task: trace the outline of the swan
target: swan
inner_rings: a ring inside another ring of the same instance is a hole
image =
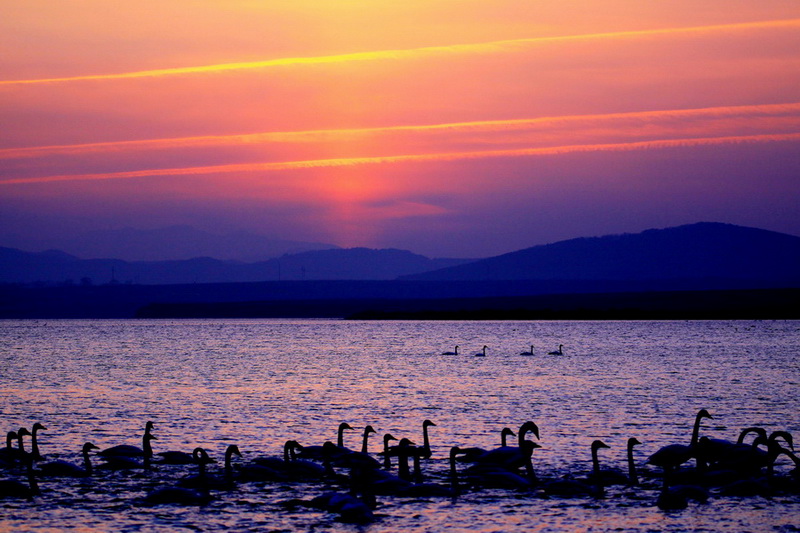
[[[474,356],[479,357],[485,357],[486,355],[486,351],[488,347],[484,345],[482,349],[482,352],[477,352],[479,353],[474,354]]]
[[[192,453],[195,462],[198,466],[198,473],[195,475],[188,476],[179,480],[178,485],[185,488],[203,488],[208,489],[209,485],[209,478],[207,475],[207,470],[206,465],[216,462],[210,457],[205,449],[201,447],[195,447]]]
[[[633,451],[634,446],[643,444],[639,440],[634,437],[628,438],[627,447],[628,475],[628,481],[631,486],[637,486],[639,483],[635,464],[633,455]]]
[[[384,462],[383,466],[385,470],[391,470],[391,450],[389,445],[389,441],[393,440],[397,440],[395,437],[388,433],[383,436],[384,449],[382,453],[384,457]]]
[[[83,467],[74,464],[63,460],[58,460],[49,462],[39,465],[39,475],[49,477],[88,477],[92,475],[92,465],[89,454],[92,449],[100,449],[91,442],[87,442],[82,446]]]
[[[143,434],[143,447],[140,449],[134,446],[124,445],[119,445],[97,453],[102,456],[107,462],[99,466],[98,469],[111,470],[122,470],[144,468],[149,470],[153,453],[150,441],[158,439],[150,433]],[[136,458],[142,456],[143,462],[139,463]],[[111,452],[105,454],[102,452]],[[138,457],[136,454],[138,449]]]
[[[182,451],[165,451],[154,454],[162,458],[156,463],[168,465],[181,465],[192,464],[194,460],[191,453]]]
[[[605,486],[610,485],[623,485],[634,486],[638,485],[638,477],[636,471],[633,455],[633,447],[642,443],[637,439],[632,437],[627,440],[627,459],[628,471],[627,475],[616,469],[600,469],[597,455],[599,448],[609,448],[600,441],[595,441],[592,445],[592,451],[593,471],[588,477],[592,480],[600,483]]]
[[[242,455],[237,445],[233,444],[227,446],[224,458],[224,463],[223,476],[215,475],[207,475],[206,480],[207,486],[216,490],[232,490],[234,487],[234,474],[232,466],[232,460],[233,454],[241,458]],[[203,457],[201,460],[205,460]]]
[[[309,461],[298,459],[293,450],[302,448],[296,441],[292,440],[286,442],[284,453],[284,457],[286,461],[285,470],[286,474],[292,479],[298,481],[303,481],[318,480],[323,478],[325,474],[325,468],[320,464]]]
[[[40,491],[34,474],[32,458],[26,454],[22,458],[26,465],[26,470],[28,485],[16,480],[0,480],[0,499],[15,498],[24,498],[33,501],[33,497],[39,495]]]
[[[450,352],[451,351],[442,352],[441,356],[442,355],[459,355],[458,352],[459,345],[456,345],[454,351]]]
[[[750,445],[744,444],[747,434],[754,433],[758,436],[762,436],[765,441],[767,438],[767,433],[764,428],[756,427],[748,427],[741,430],[736,443],[723,439],[705,437],[700,439],[698,448],[701,450],[703,458],[712,463],[723,463],[728,462],[729,458],[738,454],[741,450],[750,448]]]
[[[143,443],[141,448],[131,445],[117,445],[103,450],[98,453],[101,457],[107,458],[124,457],[152,457],[153,453],[149,440],[159,440],[152,434],[153,426],[153,422],[148,421],[145,426],[145,430],[142,441]]]
[[[667,470],[680,465],[686,462],[696,455],[696,450],[698,443],[700,425],[703,418],[714,419],[705,409],[701,409],[696,416],[692,434],[691,440],[689,445],[675,444],[668,445],[663,447],[651,455],[646,462],[665,469],[665,475]]]
[[[329,458],[333,460],[340,458],[351,451],[344,447],[344,430],[354,430],[348,423],[342,423],[338,426],[337,435],[337,442],[338,452],[332,449],[328,450]],[[310,446],[303,446],[298,449],[297,456],[304,459],[322,460],[324,457],[324,445],[314,445]]]
[[[17,461],[24,459],[28,455],[24,448],[23,436],[31,434],[26,428],[20,428],[19,431],[9,431],[7,434],[6,447],[0,450],[0,464],[4,467],[13,467]],[[13,441],[17,440],[17,448],[13,448]]]
[[[418,457],[426,459],[431,457],[432,452],[431,451],[428,429],[430,426],[436,427],[435,423],[428,419],[423,421],[422,429],[423,427],[423,445],[419,450]]]
[[[477,463],[467,468],[464,473],[466,481],[471,484],[486,488],[494,488],[520,490],[527,490],[533,487],[537,480],[530,460],[532,451],[540,446],[530,441],[525,441],[520,452],[527,471],[527,477],[521,475],[506,465],[493,463]],[[453,470],[451,477],[455,478],[456,474]]]
[[[13,465],[20,453],[19,450],[14,448],[13,443],[17,438],[17,432],[12,430],[7,433],[6,442],[6,447],[0,449],[0,461],[4,467],[9,467]]]
[[[155,490],[147,494],[143,501],[144,505],[150,506],[166,504],[185,505],[183,506],[195,505],[202,506],[210,502],[212,498],[209,492],[208,480],[206,476],[205,465],[213,461],[203,448],[198,447],[192,452],[199,466],[199,472],[197,476],[180,480],[179,486],[163,487]],[[198,487],[197,489],[191,487]]]
[[[524,465],[528,455],[526,451],[526,434],[530,432],[540,439],[538,426],[533,421],[527,421],[522,425],[517,433],[518,439],[518,446],[503,446],[488,451],[474,458],[474,462],[484,464],[491,464],[503,467],[507,469],[516,469]]]
[[[357,524],[368,524],[376,519],[368,504],[351,494],[332,492],[318,496],[311,500],[310,506],[322,510],[339,514],[341,522]]]
[[[370,425],[366,425],[363,432],[361,454],[368,454],[368,438],[370,434],[377,434],[376,430]]]
[[[37,421],[32,427],[31,432],[30,430],[31,440],[32,456],[35,461],[42,460],[43,456],[41,455],[39,450],[37,438],[37,434],[39,430],[46,430],[47,428]]]
[[[459,448],[458,455],[462,456],[461,462],[475,462],[477,458],[487,453],[488,450],[478,447],[471,447],[467,448]],[[507,448],[507,436],[516,436],[515,432],[509,428],[507,426],[501,430],[501,448]]]
[[[588,477],[589,483],[574,479],[570,476],[544,483],[542,487],[546,495],[569,498],[576,497],[603,497],[604,492],[599,465],[598,452],[599,448],[608,448],[608,446],[599,440],[594,440],[591,445],[591,449],[593,468],[592,472]]]
[[[554,351],[548,352],[548,355],[563,355],[563,344],[559,344],[559,346],[558,350]]]
[[[532,344],[529,351],[524,351],[519,353],[521,354],[518,355],[525,356],[530,356],[535,355],[534,348],[534,347]]]

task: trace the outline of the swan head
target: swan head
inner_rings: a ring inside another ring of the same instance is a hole
[[[367,425],[364,429],[364,435],[372,434],[376,434],[377,432],[371,425]]]
[[[538,443],[532,442],[534,441],[525,440],[522,443],[521,451],[527,456],[530,456],[534,450],[542,447]]]
[[[88,453],[93,449],[99,449],[99,447],[90,442],[86,442],[83,446],[82,448],[82,452],[84,453]]]
[[[28,436],[32,434],[27,429],[23,427],[18,430],[16,434],[18,438],[24,436]]]
[[[38,422],[36,422],[32,427],[32,433],[34,433],[40,430],[45,430],[47,429],[45,426]]]
[[[501,430],[501,436],[516,436],[516,434],[514,431],[507,427],[506,427]]]
[[[538,440],[540,439],[540,435],[538,426],[532,421],[527,421],[520,427],[519,434],[520,436],[524,436],[525,433],[530,432],[534,434]]]
[[[341,423],[338,428],[338,429],[340,432],[346,430],[352,430],[353,428],[347,423]]]
[[[643,444],[640,441],[634,437],[630,437],[632,438],[629,438],[627,444],[629,448],[632,448],[634,446]]]
[[[388,433],[386,433],[383,438],[385,444],[392,440],[396,440],[398,439]]]
[[[153,422],[148,420],[146,423],[145,428],[145,432],[149,433],[150,432],[154,429],[154,424]]]
[[[598,449],[603,448],[610,448],[610,447],[600,440],[594,440],[592,443],[591,448],[593,452],[596,452]]]
[[[701,420],[702,418],[706,418],[713,419],[713,418],[708,412],[706,409],[702,409],[698,412],[697,416],[697,420]]]
[[[205,449],[201,447],[198,447],[193,450],[192,455],[195,462],[201,464],[208,464],[216,462],[214,459],[210,458],[208,454]]]
[[[407,438],[403,438],[399,440],[398,446],[401,448],[409,448],[415,444],[414,442]]]
[[[435,423],[428,419],[425,419],[423,423],[423,427],[434,426],[435,428],[436,424]]]
[[[774,431],[769,435],[768,442],[774,442],[777,438],[781,438],[788,444],[791,451],[794,451],[793,444],[793,439],[791,434],[786,431],[778,430]]]
[[[240,457],[242,457],[242,455],[237,445],[229,445],[226,450],[226,456],[229,457],[233,455],[234,454]]]

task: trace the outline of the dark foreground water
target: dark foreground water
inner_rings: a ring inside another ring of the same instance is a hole
[[[287,438],[307,445],[335,439],[337,425],[347,421],[356,431],[345,433],[345,445],[358,449],[363,428],[370,423],[377,431],[369,451],[378,452],[385,432],[421,443],[421,422],[429,418],[433,457],[422,464],[427,479],[444,483],[450,446],[498,447],[500,429],[533,420],[542,434],[533,461],[538,475],[546,480],[590,470],[590,442],[600,438],[611,448],[600,452],[603,466],[625,468],[625,443],[632,435],[643,443],[635,449],[645,485],[639,488],[608,487],[604,498],[544,498],[540,491],[487,490],[466,492],[456,498],[378,496],[377,521],[367,526],[343,524],[330,512],[280,504],[294,498],[308,500],[336,487],[315,483],[240,483],[233,491],[212,491],[215,500],[205,506],[142,506],[139,501],[147,492],[193,473],[196,467],[155,466],[150,471],[100,472],[90,479],[41,479],[41,494],[33,501],[0,499],[0,531],[396,531],[800,531],[800,494],[793,492],[770,497],[727,497],[714,493],[706,505],[692,502],[686,510],[665,513],[655,506],[659,484],[657,470],[643,464],[648,455],[667,443],[688,443],[696,412],[705,407],[715,419],[704,421],[701,435],[735,440],[741,427],[755,426],[800,433],[800,322],[361,322],[318,320],[227,320],[149,321],[0,321],[0,429],[4,432],[42,422],[48,429],[39,433],[39,446],[47,458],[80,462],[80,447],[89,440],[102,449],[119,443],[140,445],[144,422],[154,421],[154,451],[205,449],[220,462],[228,444],[237,444],[246,460],[259,455],[279,455]],[[794,465],[782,455],[775,472],[784,476]],[[25,479],[14,469],[0,472],[0,478]],[[461,356],[439,355],[458,344]],[[563,343],[564,356],[545,355]],[[517,355],[534,345],[535,356]],[[486,344],[487,357],[473,357]]]

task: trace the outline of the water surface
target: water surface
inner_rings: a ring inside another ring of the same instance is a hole
[[[148,320],[88,321],[0,321],[0,417],[7,431],[39,421],[49,428],[38,436],[43,454],[78,462],[80,446],[88,440],[103,448],[119,443],[139,444],[145,420],[155,422],[155,451],[205,448],[219,460],[228,444],[237,444],[245,456],[279,455],[287,438],[311,445],[335,439],[338,423],[347,422],[357,430],[346,434],[345,445],[360,447],[360,431],[369,423],[379,431],[370,448],[377,452],[384,433],[421,442],[421,421],[431,418],[432,459],[423,465],[427,476],[435,480],[445,473],[450,446],[496,447],[502,427],[518,428],[525,420],[535,420],[541,431],[541,447],[533,453],[536,470],[543,479],[590,470],[590,442],[601,438],[611,449],[601,451],[603,465],[624,468],[626,440],[638,437],[637,462],[667,443],[688,443],[696,411],[705,407],[715,419],[704,422],[702,435],[736,440],[740,428],[756,425],[800,434],[800,321],[536,322],[374,322],[323,320]],[[680,512],[664,513],[655,508],[655,484],[639,490],[609,488],[605,499],[544,499],[535,494],[498,490],[467,493],[456,499],[380,497],[374,531],[655,530],[759,531],[800,529],[800,496],[713,499]],[[320,485],[248,483],[200,508],[143,507],[136,502],[147,492],[191,471],[160,466],[149,472],[101,474],[92,480],[42,480],[42,494],[35,502],[0,500],[0,529],[135,531],[197,529],[351,531],[358,527],[339,523],[328,513],[303,509],[286,510],[278,504],[291,498],[309,499],[329,489]],[[777,471],[787,473],[792,464],[782,457]],[[563,343],[563,356],[545,355]],[[532,343],[536,356],[520,356]],[[460,356],[443,356],[457,344]],[[486,344],[487,357],[473,357]]]

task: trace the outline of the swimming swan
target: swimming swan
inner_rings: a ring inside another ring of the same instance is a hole
[[[89,454],[92,449],[100,449],[90,442],[86,442],[82,447],[83,463],[83,467],[74,464],[63,460],[59,460],[53,461],[39,465],[39,474],[48,477],[88,477],[92,475],[93,470]]]
[[[442,352],[441,356],[442,355],[459,355],[458,352],[459,345],[456,345],[454,351],[450,352],[451,351]]]
[[[548,355],[563,355],[563,344],[559,344],[559,346],[558,350],[554,351],[548,352]]]

